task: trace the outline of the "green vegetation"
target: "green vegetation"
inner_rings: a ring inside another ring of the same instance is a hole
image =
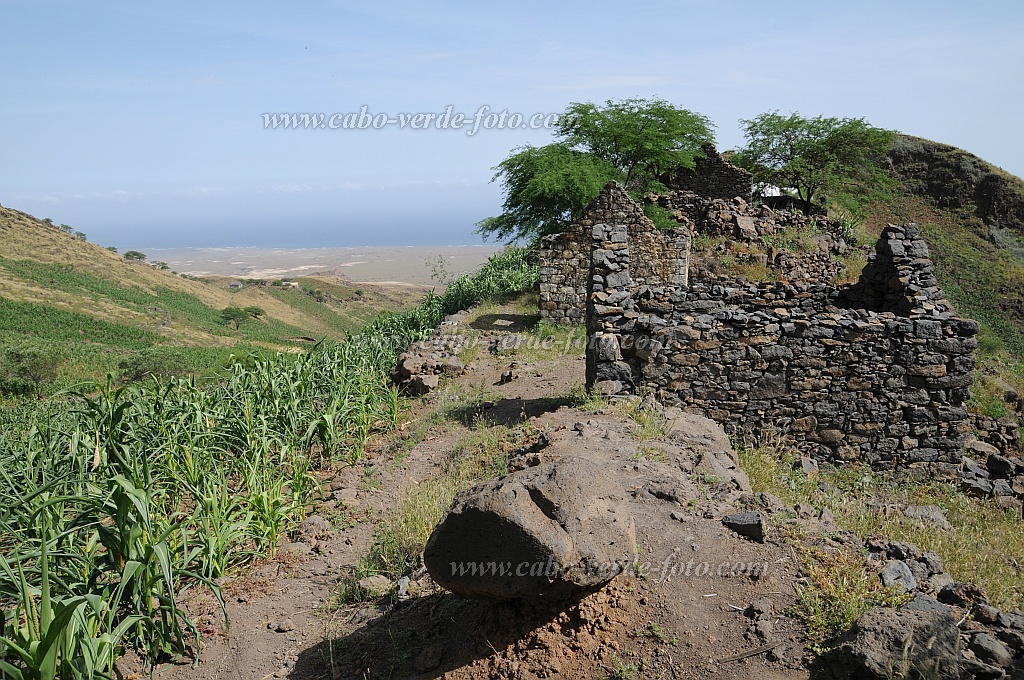
[[[660,643],[672,642],[674,644],[678,644],[678,639],[674,637],[670,638],[663,628],[656,621],[650,621],[645,628],[637,628],[633,634],[637,637],[649,638]]]
[[[741,124],[747,143],[736,155],[735,162],[753,173],[755,182],[795,189],[802,202],[805,214],[810,214],[815,199],[824,194],[859,192],[864,188],[890,184],[889,175],[881,168],[881,161],[894,142],[895,132],[873,127],[862,118],[806,118],[795,112],[785,117],[776,111],[762,114]]]
[[[680,222],[674,217],[670,211],[654,203],[644,203],[643,210],[645,215],[658,229],[674,229],[680,227]]]
[[[976,583],[984,588],[993,604],[1010,609],[1024,607],[1024,582],[1021,578],[1020,565],[1024,564],[1024,539],[1019,514],[999,507],[993,502],[978,502],[962,494],[950,485],[937,482],[910,482],[858,465],[841,468],[825,468],[813,479],[791,468],[798,454],[777,442],[767,442],[758,448],[740,450],[740,464],[749,476],[755,491],[772,492],[788,504],[806,503],[833,511],[840,528],[853,531],[861,536],[882,535],[891,540],[910,541],[926,551],[933,551],[943,559],[946,571],[959,580]],[[822,583],[833,583],[836,598],[846,590],[854,597],[869,602],[879,594],[871,589],[866,593],[860,588],[856,570],[842,564],[830,566],[825,559],[822,575]],[[935,505],[942,509],[953,528],[947,532],[883,509],[888,506],[911,505]],[[846,573],[847,587],[835,582],[839,572]],[[823,481],[835,489],[824,493],[820,486]],[[846,605],[845,610],[861,608],[864,604]],[[808,598],[829,596],[808,594]]]
[[[72,265],[0,258],[0,267],[24,280],[31,281],[50,289],[62,291],[94,303],[108,303],[138,315],[185,321],[192,327],[212,335],[231,337],[235,335],[225,328],[223,312],[210,307],[189,293],[168,287],[145,289],[139,286],[125,286],[109,278],[86,272]],[[6,334],[35,334],[50,339],[64,339],[85,340],[135,349],[156,344],[161,341],[160,336],[146,331],[131,323],[99,321],[80,312],[65,312],[55,307],[8,301],[0,298],[0,305],[23,307],[18,320],[4,326],[0,339]],[[246,326],[241,335],[250,340],[275,341],[303,334],[303,330],[270,318],[263,324]],[[81,330],[77,339],[70,335],[71,329]]]
[[[820,650],[826,643],[845,633],[862,614],[872,607],[895,607],[906,603],[911,597],[895,588],[883,588],[876,572],[870,568],[860,553],[853,551],[826,552],[820,549],[808,549],[803,551],[803,564],[810,582],[807,586],[798,587],[798,600],[791,611],[805,623],[808,637]]]
[[[81,313],[65,311],[55,307],[37,304],[11,301],[0,297],[0,316],[5,320],[0,333],[0,341],[20,341],[26,336],[45,338],[44,342],[59,344],[85,341],[129,349],[140,349],[155,344],[159,338],[155,333],[138,327],[102,321]]]
[[[44,382],[51,382],[57,377],[59,368],[63,359],[59,350],[48,348],[44,345],[23,343],[4,348],[0,369],[7,379],[31,383],[37,398],[41,396],[41,387]]]
[[[133,250],[129,250],[124,253],[124,258],[128,260],[135,261],[144,261],[148,258],[145,254],[138,251]]]
[[[230,325],[233,324],[236,330],[239,328],[241,320],[242,321],[250,319],[250,314],[246,311],[237,307],[226,307],[221,312],[221,317],[225,323]]]
[[[478,225],[478,233],[502,239],[531,239],[561,231],[576,218],[609,180],[616,180],[638,195],[659,186],[657,179],[662,174],[693,165],[703,143],[713,141],[712,123],[705,117],[661,100],[628,99],[608,102],[602,107],[589,103],[572,103],[560,119],[555,135],[558,141],[542,147],[522,146],[498,165],[494,179],[501,181],[505,194],[502,215],[482,220]]]
[[[0,602],[3,617],[0,639],[0,671],[13,678],[110,677],[113,662],[127,645],[151,664],[181,654],[198,642],[199,630],[178,604],[187,590],[204,586],[220,596],[215,581],[234,566],[270,552],[320,495],[316,469],[360,458],[370,436],[395,427],[400,401],[387,375],[398,353],[412,340],[422,338],[447,315],[484,298],[532,288],[538,274],[521,250],[511,249],[492,258],[479,272],[454,281],[443,295],[430,295],[417,309],[385,315],[342,343],[321,343],[307,353],[258,355],[235,359],[223,378],[150,380],[119,387],[112,380],[79,388],[28,408],[0,409]],[[157,357],[142,355],[124,370],[133,377],[158,374]]]
[[[636,680],[640,671],[640,666],[634,662],[627,662],[622,659],[616,654],[612,654],[612,660],[613,666],[611,671],[608,676],[609,680]]]

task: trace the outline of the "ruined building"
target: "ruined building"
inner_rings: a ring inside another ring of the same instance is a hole
[[[769,431],[788,436],[799,448],[824,461],[862,461],[880,469],[909,468],[939,479],[957,476],[971,419],[965,407],[974,375],[977,322],[955,316],[934,277],[928,251],[914,224],[886,228],[857,283],[837,286],[827,268],[799,279],[753,283],[692,268],[688,221],[732,232],[731,239],[758,238],[798,218],[748,206],[745,200],[704,199],[699,211],[682,215],[680,230],[658,231],[644,215],[641,207],[617,183],[609,183],[568,232],[546,239],[542,255],[541,314],[551,321],[587,323],[587,387],[609,395],[654,394],[659,400],[710,417],[739,439],[754,439]],[[829,223],[820,226],[831,248],[844,243],[841,234],[829,235]],[[779,266],[770,253],[758,253],[769,265]]]

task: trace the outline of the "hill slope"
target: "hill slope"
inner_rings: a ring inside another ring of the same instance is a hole
[[[209,282],[189,279],[122,256],[79,239],[28,214],[0,206],[0,345],[32,338],[34,342],[61,346],[77,360],[80,373],[104,372],[123,351],[165,346],[193,348],[230,348],[240,344],[284,348],[305,342],[302,338],[339,337],[359,327],[382,310],[398,308],[419,295],[417,290],[402,291],[360,284],[359,291],[334,277],[304,277],[298,290],[248,286],[239,291],[228,290],[229,279]],[[265,309],[263,318],[242,321],[237,329],[224,324],[220,311],[229,306]],[[97,354],[115,355],[107,360]]]
[[[866,198],[863,208],[866,230],[877,235],[887,223],[918,222],[931,251],[937,277],[959,313],[982,322],[979,351],[982,362],[975,390],[976,409],[998,418],[1010,413],[1001,399],[1008,388],[1024,395],[1024,181],[959,148],[901,134],[889,155],[890,171],[898,187],[887,196]]]

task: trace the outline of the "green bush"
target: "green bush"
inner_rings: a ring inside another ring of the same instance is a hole
[[[644,214],[651,220],[658,229],[672,229],[680,227],[680,222],[674,217],[670,211],[656,204],[644,204],[643,209]]]
[[[190,372],[189,368],[180,353],[173,348],[153,348],[130,353],[123,357],[118,364],[119,376],[123,382],[133,382],[151,378],[166,378],[186,375]]]

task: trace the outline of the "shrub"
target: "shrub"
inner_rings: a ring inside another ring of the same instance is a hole
[[[182,357],[177,352],[156,348],[129,353],[118,362],[119,376],[123,382],[134,382],[150,378],[165,378],[185,375],[189,372]]]

